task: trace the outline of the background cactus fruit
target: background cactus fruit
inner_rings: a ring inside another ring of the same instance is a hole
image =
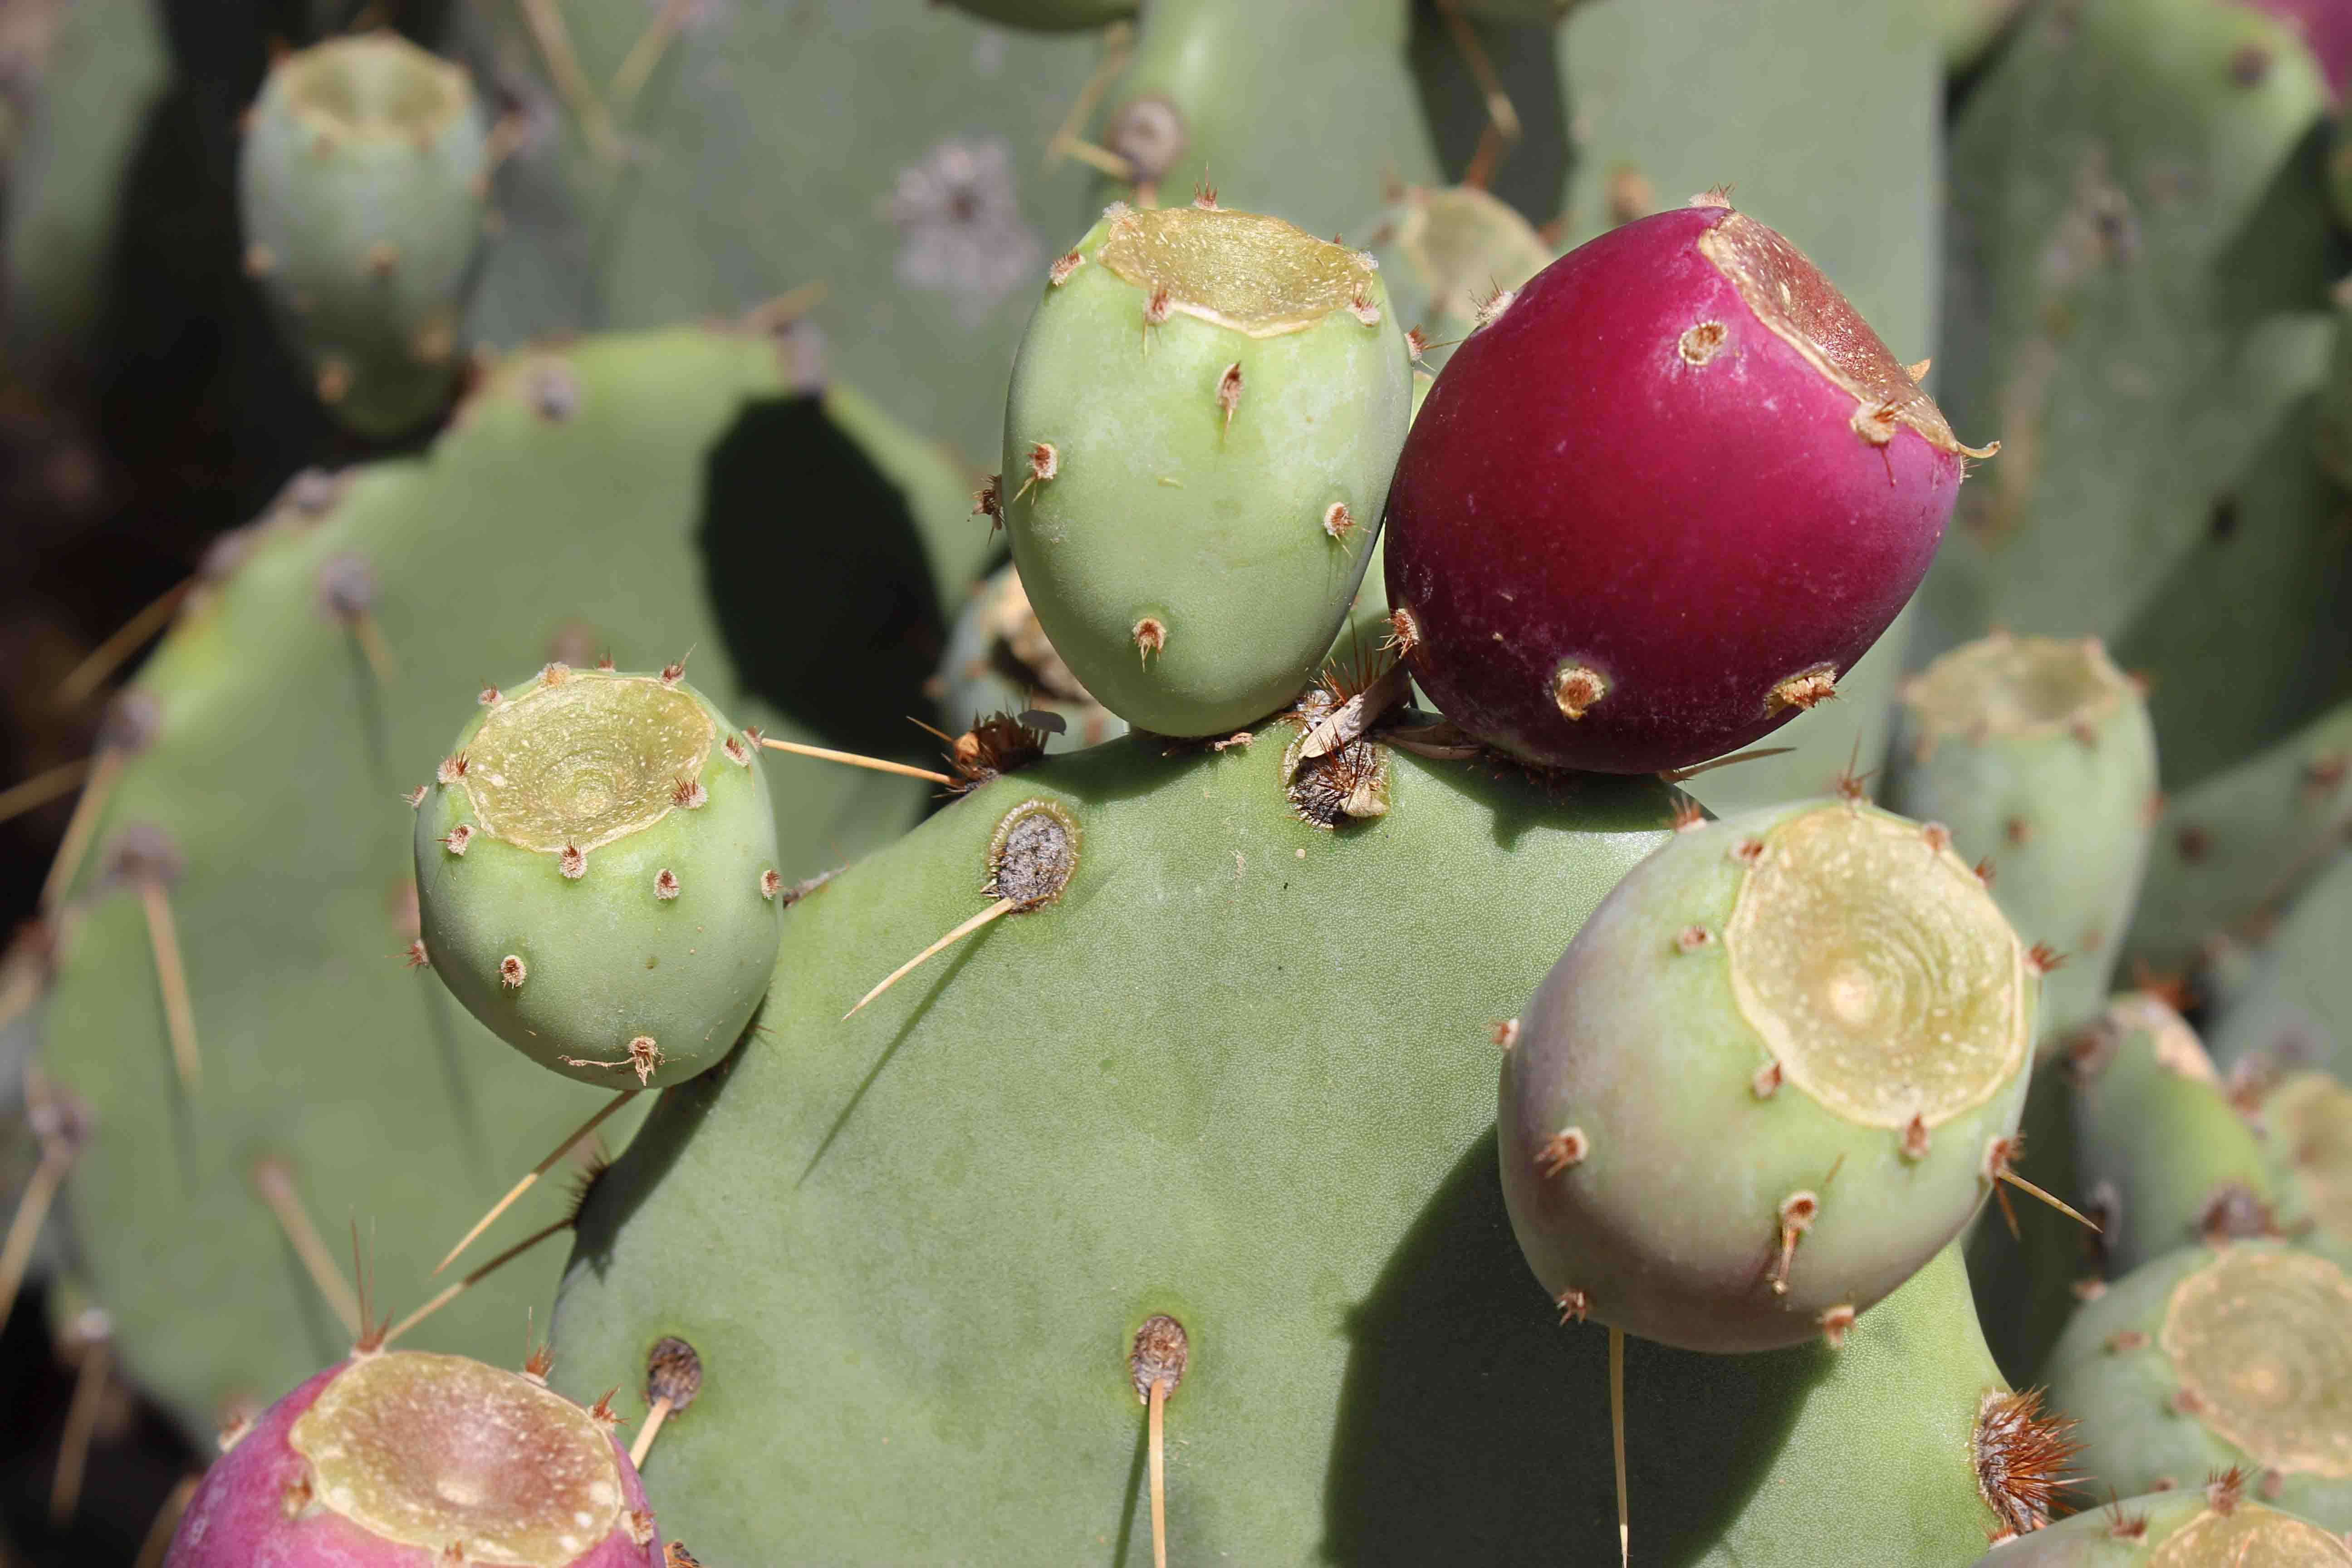
[[[1385,571],[1417,679],[1449,717],[1490,743],[1540,764],[1628,773],[1685,766],[1743,745],[1823,700],[1898,613],[1926,572],[1970,455],[1907,372],[1818,269],[1774,231],[1711,198],[1618,227],[1562,258],[1490,310],[1441,373],[1405,444],[1391,496]]]
[[[1762,1350],[1821,1335],[1886,1295],[1958,1234],[2006,1164],[2025,1090],[2035,964],[1973,874],[1935,830],[1858,804],[1815,800],[1687,828],[1620,882],[1537,989],[1502,1068],[1498,1123],[1505,1195],[1529,1266],[1565,1310],[1664,1343],[1711,1351]]]
[[[2082,1307],[2053,1352],[2049,1371],[2052,1397],[2084,1424],[2083,1468],[2124,1495],[2194,1485],[2214,1472],[2236,1466],[2250,1479],[2252,1494],[2339,1531],[2352,1524],[2352,1278],[2326,1258],[2275,1242],[2240,1241],[2217,1251],[2193,1245],[2143,1266]]]
[[[756,748],[670,667],[656,676],[568,669],[558,663],[512,694],[490,690],[418,801],[415,854],[423,945],[434,970],[479,1021],[541,1064],[582,1081],[640,1086],[673,1082],[714,1066],[733,1044],[762,996],[774,959],[782,891],[774,823]]]
[[[1048,751],[1077,750],[1125,734],[1128,723],[1101,706],[1077,679],[1046,637],[1021,583],[1017,569],[1008,563],[977,585],[951,628],[936,682],[942,716],[950,726],[971,725],[999,710],[1018,715],[1034,724],[1039,712],[1059,718],[1061,730],[1044,729]]]
[[[1411,370],[1401,331],[1369,258],[1266,216],[1211,207],[1137,210],[1117,205],[1055,265],[1013,367],[1006,414],[1002,501],[1022,580],[1045,629],[1078,679],[1111,711],[1145,730],[1187,737],[1230,731],[1285,704],[1307,682],[1340,625],[1366,567],[1411,403]]]
[[[2110,1274],[2123,1274],[2194,1240],[2262,1235],[2273,1225],[2274,1196],[2260,1142],[2226,1091],[2197,1035],[2168,1005],[2152,995],[2134,994],[2118,998],[2068,1046],[2067,1076],[2081,1197],[2101,1225],[2101,1243]]]
[[[490,156],[487,130],[467,73],[388,32],[340,38],[288,55],[275,66],[249,117],[237,177],[248,271],[268,296],[285,334],[310,363],[316,393],[341,422],[365,437],[395,436],[439,408],[462,363],[463,318],[474,282],[483,231]]]
[[[1893,753],[1885,798],[1889,806],[1916,819],[1943,823],[1962,858],[1989,863],[1994,898],[2021,934],[2063,952],[2067,962],[2043,984],[2040,1011],[2041,1048],[2046,1055],[2066,1032],[2098,1015],[2140,882],[2158,809],[2156,744],[2142,693],[2114,665],[2096,638],[2066,639],[1995,635],[1946,652],[1906,685],[1903,694],[1906,741]]]
[[[2226,1473],[2198,1485],[2186,1481],[2182,1489],[2118,1500],[2069,1518],[1986,1554],[1974,1568],[2352,1568],[2352,1548],[2341,1538],[2296,1515],[2264,1506],[2244,1496],[2245,1478]]]
[[[412,1352],[361,1352],[306,1381],[228,1441],[228,1453],[209,1469],[178,1526],[164,1568],[434,1568],[455,1563],[530,1564],[534,1568],[657,1568],[664,1556],[637,1474],[613,1436],[610,1412],[585,1410],[549,1390],[536,1373],[517,1374],[462,1357]]]

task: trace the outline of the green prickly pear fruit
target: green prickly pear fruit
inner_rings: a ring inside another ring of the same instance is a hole
[[[2029,952],[1943,832],[1852,801],[1816,799],[1686,827],[1613,889],[1534,994],[1502,1068],[1498,1122],[1505,1189],[1516,1233],[1535,1273],[1565,1309],[1642,1337],[1696,1350],[1748,1352],[1800,1342],[1868,1310],[1957,1236],[2009,1163],[2025,1089],[2039,952]]]
[[[2216,1251],[2197,1244],[2158,1258],[2109,1286],[2077,1312],[2052,1354],[2048,1373],[2053,1398],[2082,1421],[2084,1468],[2125,1495],[2189,1486],[2233,1466],[2252,1479],[2255,1495],[2336,1531],[2352,1528],[2352,1277],[2325,1257],[2273,1241],[2236,1241]]]
[[[2298,1516],[2264,1506],[2243,1497],[2243,1476],[2228,1471],[2199,1487],[2112,1501],[2103,1509],[2080,1513],[1995,1550],[1978,1561],[1973,1568],[2352,1568],[2352,1550],[2343,1539]]]
[[[1907,743],[1898,744],[1890,765],[1886,803],[1907,816],[1945,824],[1960,856],[1988,862],[1995,900],[2020,932],[2062,952],[2067,962],[2043,984],[2040,1014],[2041,1052],[2046,1057],[2071,1030],[2098,1015],[2142,876],[2158,805],[2155,737],[2141,692],[2113,663],[2098,640],[1993,635],[1942,654],[1902,691]]]
[[[1077,678],[1109,710],[1145,730],[1183,738],[1233,731],[1288,702],[1309,679],[1337,633],[1365,570],[1411,410],[1411,365],[1379,274],[1365,255],[1307,235],[1280,219],[1207,205],[1143,211],[1116,205],[1055,267],[1013,366],[1006,415],[1002,505],[1022,580],[1045,630]]]
[[[511,695],[489,689],[431,784],[419,786],[414,850],[423,944],[433,969],[478,1021],[544,1067],[588,1083],[671,1084],[714,1066],[732,1046],[764,994],[776,953],[781,901],[774,820],[755,747],[670,666],[656,676],[568,669],[559,663]]]
[[[432,415],[448,395],[462,363],[463,319],[478,270],[490,165],[488,131],[467,72],[386,32],[337,38],[286,56],[274,67],[249,116],[237,174],[248,272],[259,283],[287,336],[310,363],[318,395],[340,422],[363,437],[394,437]]]
[[[1522,215],[1485,189],[1467,184],[1436,188],[1407,187],[1391,205],[1379,246],[1399,313],[1420,332],[1421,362],[1441,366],[1452,347],[1477,327],[1480,313],[1498,293],[1515,290],[1552,260],[1555,253]],[[1415,411],[1424,390],[1415,389]]]
[[[2352,1089],[2327,1073],[2302,1072],[2286,1076],[2262,1096],[2257,1112],[2274,1188],[2280,1198],[2279,1228],[2314,1250],[2344,1262],[2352,1262]]]
[[[2263,1235],[2272,1228],[2274,1195],[2258,1137],[2233,1104],[2195,1031],[2161,999],[2137,994],[2117,998],[2094,1025],[2075,1035],[2067,1047],[2065,1073],[2081,1193],[2101,1226],[2101,1242],[2110,1274],[2122,1274],[2193,1240]]]
[[[1059,731],[1045,727],[1046,750],[1056,752],[1097,744],[1127,732],[1127,722],[1100,705],[1070,670],[1045,635],[1022,585],[1018,569],[1007,563],[977,586],[951,628],[937,679],[943,716],[951,724],[975,724],[984,716],[1000,711],[1015,713],[1033,727],[1045,722],[1036,715],[1049,714],[1062,722]]]

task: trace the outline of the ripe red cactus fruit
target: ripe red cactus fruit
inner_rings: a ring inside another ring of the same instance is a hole
[[[637,1473],[608,1431],[583,1410],[529,1377],[456,1356],[404,1352],[362,1352],[303,1382],[246,1430],[205,1475],[177,1527],[164,1568],[436,1568],[449,1563],[530,1563],[551,1568],[656,1568],[665,1561]]]
[[[1710,197],[1612,229],[1549,266],[1465,340],[1440,374],[1406,440],[1385,514],[1388,597],[1415,626],[1412,673],[1450,720],[1490,744],[1537,765],[1626,773],[1682,768],[1739,748],[1823,700],[1902,609],[1927,569],[1970,457],[1932,401],[1824,275],[1775,231]]]

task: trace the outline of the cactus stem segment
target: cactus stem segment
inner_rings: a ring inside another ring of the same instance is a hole
[[[451,1248],[432,1272],[435,1277],[441,1273],[550,1169],[641,1091],[635,1089],[623,1089],[610,1101],[569,1135],[520,1181]]]
[[[922,779],[946,785],[954,782],[950,776],[936,771],[839,751],[781,741],[759,734],[756,738],[761,746],[793,754],[810,757],[898,775]]]
[[[83,784],[91,766],[91,759],[82,758],[58,764],[0,792],[0,823],[50,802]]]
[[[892,972],[865,994],[843,1017],[845,1021],[886,992],[900,979],[934,955],[1020,906],[1012,899],[996,900],[950,931]]]
[[[382,1334],[377,1348],[389,1345],[457,1297],[514,1259],[560,1232],[571,1229],[574,1221],[568,1214],[503,1251],[446,1288]]]
[[[296,1189],[293,1170],[281,1157],[266,1156],[254,1163],[248,1174],[255,1193],[271,1213],[322,1299],[352,1336],[362,1332],[362,1316],[358,1300],[301,1203]]]

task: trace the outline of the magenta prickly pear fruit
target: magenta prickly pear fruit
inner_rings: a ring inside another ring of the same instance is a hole
[[[509,1372],[462,1357],[410,1352],[361,1352],[307,1380],[243,1431],[206,1475],[180,1521],[163,1568],[442,1568],[456,1563],[530,1565],[533,1568],[659,1568],[664,1555],[637,1473],[612,1436],[608,1410],[585,1410],[548,1389],[537,1376]]]
[[[1443,369],[1405,443],[1386,511],[1387,593],[1418,681],[1453,721],[1490,744],[1541,765],[1618,773],[1678,768],[1739,748],[1827,698],[1906,604],[1928,567],[1970,456],[1932,401],[1824,275],[1776,232],[1710,196],[1607,232],[1487,304],[1479,326]]]

